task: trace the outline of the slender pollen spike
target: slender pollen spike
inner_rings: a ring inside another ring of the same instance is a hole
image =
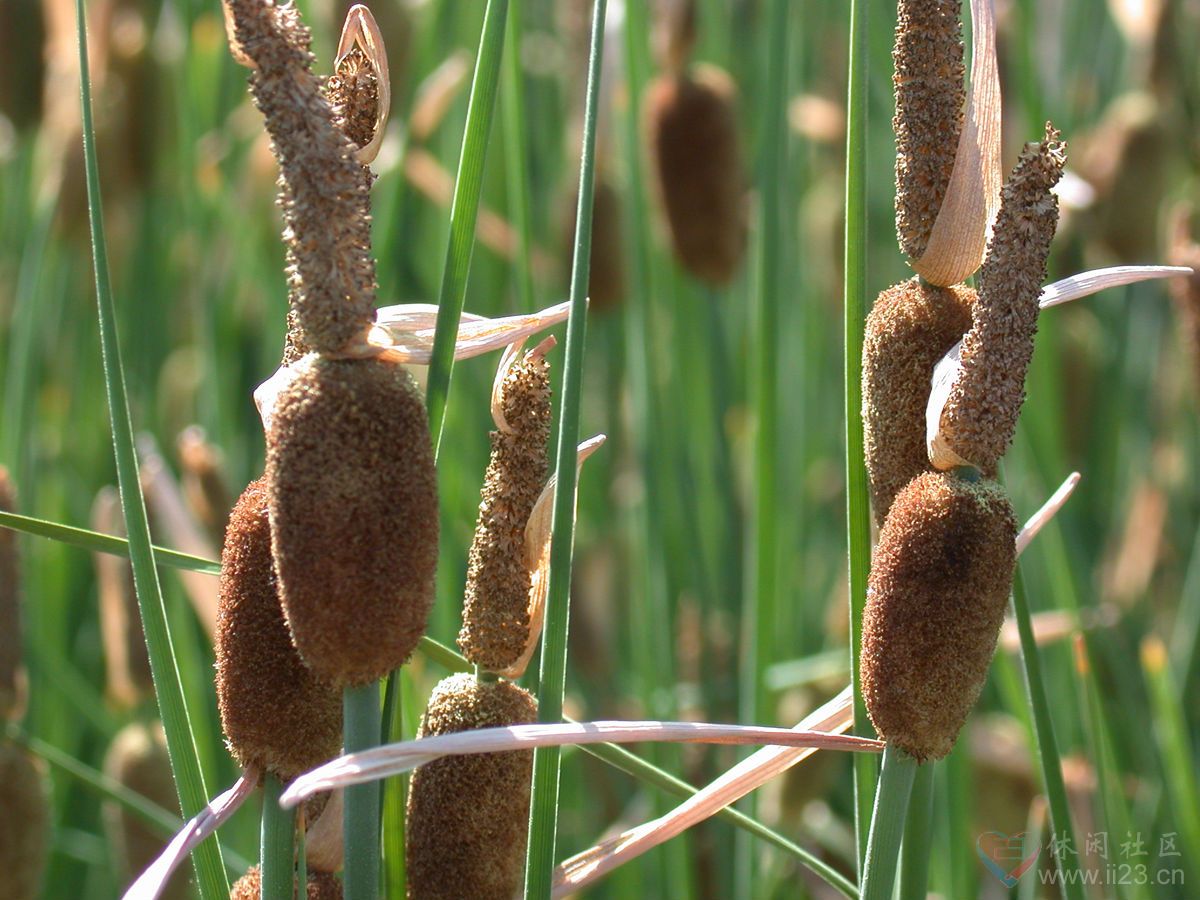
[[[896,168],[896,224],[900,249],[913,259],[923,256],[950,181],[962,128],[966,98],[961,19],[961,0],[899,0],[893,57],[896,112],[893,121],[897,147]]]
[[[744,254],[746,239],[746,204],[735,108],[737,90],[730,76],[713,66],[698,65],[689,73],[661,76],[649,86],[646,99],[647,133],[660,196],[666,215],[674,251],[681,264],[694,276],[713,285],[724,285],[732,279]]]
[[[404,664],[423,634],[433,599],[438,546],[438,508],[436,476],[426,410],[417,384],[403,367],[378,360],[333,360],[309,356],[291,368],[296,377],[278,396],[267,435],[267,475],[273,552],[283,608],[296,648],[308,666],[340,687],[371,683]]]
[[[362,49],[356,45],[338,61],[335,73],[326,83],[326,95],[334,109],[335,122],[352,142],[361,148],[369,144],[374,137],[376,123],[379,113],[379,97],[378,82],[374,70]]]
[[[941,437],[954,454],[987,473],[992,473],[1011,442],[1025,394],[1024,381],[1033,350],[1041,290],[1046,277],[1046,262],[1058,219],[1058,202],[1052,190],[1062,175],[1066,157],[1059,133],[1048,122],[1044,141],[1026,145],[1002,192],[1001,205],[980,276],[972,327],[962,341],[961,367],[940,416]]]
[[[8,741],[0,741],[0,869],[3,879],[0,895],[9,900],[33,900],[40,895],[40,888],[50,845],[50,811],[45,774],[40,763],[25,748]]]
[[[934,365],[971,327],[971,314],[976,298],[974,290],[962,285],[950,288],[934,287],[916,277],[880,293],[867,319],[863,349],[863,412],[866,461],[876,522],[881,526],[896,495],[916,476],[931,469],[926,448],[926,410]]]
[[[529,517],[545,483],[548,470],[547,446],[551,420],[549,365],[541,353],[533,349],[509,366],[502,365],[499,391],[501,427],[491,433],[491,455],[484,482],[477,523],[469,555],[462,628],[458,637],[458,645],[470,662],[494,672],[504,671],[525,651],[531,625],[528,602],[533,578],[526,564],[525,533]]]
[[[15,719],[22,714],[25,703],[24,677],[22,663],[20,596],[20,572],[16,532],[0,527],[0,720]],[[6,468],[0,466],[0,511],[15,512],[16,492]]]
[[[217,630],[215,640],[217,696],[222,725],[231,752],[243,768],[254,767],[269,771],[286,780],[338,755],[342,738],[342,707],[339,689],[307,668],[293,647],[280,605],[271,555],[271,529],[268,517],[268,493],[262,478],[250,483],[230,514],[222,560]]]
[[[332,874],[320,872],[308,872],[306,900],[342,900],[343,894],[341,882]],[[248,870],[232,887],[230,893],[230,900],[259,900],[262,896],[262,881],[260,868],[256,866]],[[297,884],[294,879],[294,889]]]
[[[407,831],[408,897],[412,900],[508,900],[518,893],[523,881],[533,756],[532,750],[450,756],[420,767],[413,773],[408,800]],[[433,691],[417,737],[433,736],[489,727],[533,723],[537,717],[537,701],[528,692],[508,681],[479,682],[470,674],[455,674],[441,681]]]
[[[250,90],[264,118],[280,168],[280,204],[284,212],[290,298],[301,351],[336,353],[365,334],[374,320],[375,264],[370,252],[369,182],[355,156],[356,147],[335,123],[333,111],[312,68],[311,33],[301,22],[296,6],[252,0],[225,0],[233,26],[232,46],[236,59],[251,61]]]
[[[950,751],[984,684],[1006,609],[1015,567],[1017,520],[1002,487],[988,481],[972,482],[948,474],[931,472],[918,476],[897,496],[881,530],[870,573],[863,625],[861,664],[862,688],[869,715],[880,736],[920,761],[943,758]]]

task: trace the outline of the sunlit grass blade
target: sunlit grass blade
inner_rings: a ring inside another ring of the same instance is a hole
[[[347,900],[374,900],[379,894],[380,858],[379,828],[380,824],[380,784],[374,783],[349,788],[345,790],[343,827],[346,858],[344,888]],[[347,753],[376,747],[381,732],[380,687],[379,681],[361,686],[348,686],[343,689],[344,746]]]
[[[15,531],[46,538],[92,551],[125,557],[130,557],[129,541],[124,538],[27,516],[0,511],[0,527],[10,528]],[[158,546],[152,546],[154,561],[159,564],[210,575],[219,575],[220,563]]]
[[[277,802],[282,790],[282,785],[277,776],[269,773],[264,778],[260,838],[260,867],[263,900],[287,900],[293,895],[295,814],[294,810],[283,810]]]
[[[867,285],[868,220],[867,216],[868,40],[867,3],[863,0],[851,0],[847,100],[844,259],[844,371],[846,451],[847,529],[849,568],[849,629],[851,672],[855,703],[855,733],[872,734],[859,683],[859,654],[862,620],[870,562],[870,513],[864,455],[864,437],[862,419],[861,357],[868,298]],[[860,870],[865,856],[876,778],[875,760],[854,759],[855,824]]]
[[[877,788],[860,889],[861,900],[892,900],[901,841],[904,830],[911,793],[918,765],[915,760],[894,744],[889,744],[885,750]]]
[[[184,816],[191,817],[206,806],[207,794],[173,649],[155,565],[144,502],[141,494],[136,453],[118,337],[105,239],[89,75],[86,24],[83,0],[76,0],[76,26],[78,35],[83,139],[89,215],[104,376],[121,498],[129,544],[136,593],[171,764]],[[193,855],[202,900],[224,900],[228,895],[228,883],[215,839],[198,846]]]
[[[472,84],[450,218],[450,231],[438,304],[438,314],[433,354],[428,374],[427,401],[435,458],[439,449],[454,360],[454,348],[457,326],[464,304],[470,266],[475,240],[475,229],[482,188],[484,169],[503,52],[508,0],[488,0]]]
[[[517,308],[523,311],[533,310],[536,304],[532,264],[533,237],[527,145],[524,73],[521,51],[523,33],[522,28],[523,13],[522,0],[509,0],[509,6],[502,88],[502,100],[504,112],[504,133],[507,169],[508,210],[518,238],[517,257],[515,263],[515,277],[517,289]]]
[[[556,489],[554,501],[550,571],[538,683],[539,722],[559,722],[564,700],[577,475],[577,463],[587,311],[587,286],[589,280],[595,167],[596,129],[607,0],[596,0],[593,12],[573,258],[570,286],[571,309],[567,327],[561,408],[555,466]],[[542,748],[535,750],[525,888],[525,900],[546,900],[550,897],[556,848],[561,748]]]
[[[928,874],[933,842],[933,789],[935,765],[931,763],[918,767],[914,779],[910,800],[910,805],[901,848],[899,880],[899,900],[925,900],[928,894]]]
[[[1029,703],[1033,716],[1034,731],[1044,786],[1050,809],[1051,831],[1056,840],[1068,840],[1067,846],[1077,847],[1062,771],[1062,766],[1052,721],[1046,688],[1042,675],[1041,660],[1032,627],[1021,568],[1018,563],[1014,580],[1013,605],[1021,641],[1021,654]],[[1085,894],[1079,875],[1078,856],[1061,853],[1056,858],[1062,877],[1060,883],[1063,897],[1067,900],[1084,900]]]

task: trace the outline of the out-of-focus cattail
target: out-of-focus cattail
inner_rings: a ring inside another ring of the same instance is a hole
[[[6,900],[33,900],[38,897],[49,848],[50,807],[44,766],[22,747],[12,742],[0,741],[0,862],[3,883],[0,893]]]
[[[408,896],[417,900],[509,900],[519,889],[523,879],[533,757],[531,750],[446,757],[418,768],[413,774],[408,801],[407,836]],[[509,681],[479,682],[470,674],[456,674],[445,679],[434,689],[421,724],[419,736],[431,736],[482,728],[535,722],[537,715],[537,701],[526,691]]]
[[[180,462],[183,492],[190,508],[211,536],[219,542],[223,542],[226,521],[233,504],[226,473],[223,456],[219,448],[209,441],[203,429],[194,425],[183,430],[177,438],[177,451]]]
[[[897,493],[916,476],[930,469],[926,440],[926,412],[934,366],[971,326],[971,314],[976,292],[965,286],[943,288],[925,284],[918,276],[880,293],[867,319],[863,349],[863,411],[866,460],[875,517],[881,526]]]
[[[1170,264],[1191,267],[1194,274],[1184,279],[1170,279],[1169,284],[1177,315],[1183,323],[1184,338],[1192,358],[1195,386],[1200,390],[1200,246],[1192,240],[1188,222],[1189,216],[1186,209],[1181,208],[1172,215],[1170,243]]]
[[[156,721],[151,723],[132,722],[117,733],[107,752],[104,763],[104,773],[121,785],[146,798],[165,810],[178,814],[178,801],[164,735],[161,724]],[[140,873],[161,854],[163,842],[161,835],[147,827],[143,820],[114,801],[104,801],[103,812],[105,829],[117,863],[117,867],[123,878],[130,878]],[[163,896],[175,900],[183,900],[192,895],[186,872],[179,872],[171,880]]]
[[[98,587],[101,634],[104,648],[107,695],[121,707],[133,708],[154,693],[150,667],[130,565],[126,559],[103,553],[94,553],[93,558]],[[91,524],[96,531],[120,536],[124,534],[124,523],[117,489],[108,485],[98,493],[92,507]]]
[[[527,645],[530,627],[529,604],[531,577],[526,558],[526,525],[546,479],[548,464],[546,449],[551,421],[549,367],[540,347],[501,365],[493,400],[498,428],[491,433],[491,456],[485,478],[474,537],[469,554],[462,628],[457,643],[469,661],[491,671],[504,671],[520,657]]]
[[[294,643],[307,665],[340,686],[370,683],[404,663],[423,633],[433,598],[438,545],[438,511],[436,478],[426,410],[415,382],[404,368],[377,360],[334,360],[310,357],[295,366],[296,378],[278,397],[267,438],[267,470],[273,550],[281,598]]]
[[[256,0],[225,0],[233,32],[231,44],[235,57],[251,66],[250,90],[265,120],[281,170],[280,204],[284,210],[290,296],[303,349],[335,354],[366,333],[374,319],[375,265],[370,252],[369,180],[355,155],[356,147],[338,126],[320,79],[312,73],[311,35],[294,6],[261,3]]]
[[[697,278],[718,286],[730,282],[743,256],[746,240],[746,203],[736,115],[736,88],[728,74],[712,66],[698,64],[689,72],[669,73],[659,77],[648,87],[645,108],[647,136],[660,198],[668,221],[673,249],[681,264]]]
[[[343,894],[341,882],[332,874],[319,872],[309,872],[305,900],[342,900]],[[255,866],[248,870],[232,887],[230,893],[230,900],[259,900],[262,896],[262,883],[260,867]],[[294,880],[294,888],[298,886]]]
[[[897,147],[896,166],[896,226],[901,251],[913,259],[923,256],[948,187],[957,152],[966,96],[961,21],[961,0],[899,0],[893,57],[896,112],[893,121]]]
[[[863,621],[861,672],[864,698],[873,724],[881,736],[921,762],[946,756],[983,687],[1006,609],[1015,564],[1017,523],[1011,506],[1001,487],[988,481],[971,482],[949,474],[931,472],[918,476],[897,496],[883,526],[873,560]]]
[[[590,253],[588,289],[589,309],[598,313],[618,308],[625,298],[625,283],[621,218],[621,198],[606,171],[601,170],[596,173],[592,213],[592,240]],[[564,247],[566,270],[570,270],[575,241],[576,210],[578,199],[578,192],[573,192],[563,213],[564,233],[567,237]]]
[[[16,532],[6,528],[0,528],[0,720],[18,718],[23,714],[25,703],[25,677],[22,664],[20,576]],[[0,466],[0,510],[14,513],[16,506],[16,491],[6,468]]]
[[[261,479],[251,483],[239,499],[230,516],[222,559],[219,612],[215,646],[217,695],[222,724],[232,754],[243,767],[253,766],[273,773],[286,780],[337,755],[341,746],[342,710],[339,689],[307,668],[293,648],[280,605],[272,563],[266,487]]]
[[[0,114],[19,130],[35,126],[41,118],[45,41],[45,25],[42,4],[39,0],[7,0],[0,8]]]
[[[1046,262],[1058,219],[1058,202],[1051,190],[1061,177],[1065,163],[1065,147],[1058,132],[1047,122],[1044,141],[1026,145],[1002,191],[1001,205],[980,275],[972,327],[962,341],[960,367],[940,415],[939,443],[951,451],[933,464],[942,469],[966,463],[991,474],[1012,440],[1023,399],[1025,375],[1032,355],[1041,290],[1046,277]]]

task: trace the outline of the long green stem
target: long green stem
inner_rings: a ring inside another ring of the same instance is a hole
[[[555,470],[557,485],[554,499],[549,583],[539,675],[539,719],[544,722],[561,721],[565,682],[577,467],[587,303],[586,293],[589,279],[595,166],[595,144],[606,0],[596,0],[593,14],[574,249],[560,419]],[[546,748],[535,750],[525,892],[527,900],[549,898],[555,857],[561,749]]]
[[[844,259],[844,368],[849,602],[851,677],[853,682],[855,733],[866,735],[872,732],[859,685],[859,654],[862,621],[870,559],[870,522],[862,419],[861,360],[865,317],[867,309],[867,242],[868,238],[866,149],[868,116],[868,28],[866,0],[851,0],[847,112]],[[855,822],[860,870],[865,858],[867,833],[876,774],[874,759],[859,754],[854,761]]]
[[[459,321],[463,308],[473,249],[488,141],[495,105],[504,40],[508,0],[488,0],[472,84],[462,146],[451,208],[450,233],[438,303],[439,307],[427,384],[427,404],[435,458],[439,450],[454,361],[454,351]]]
[[[109,272],[92,109],[84,0],[75,0],[80,72],[82,125],[88,204],[104,376],[118,477],[135,586],[155,690],[161,714],[174,778],[184,816],[190,818],[206,805],[207,792],[199,761],[153,556],[146,512],[141,490]],[[204,841],[193,853],[202,900],[223,900],[228,894],[228,884],[216,839]]]
[[[523,64],[521,54],[522,30],[522,0],[509,0],[509,9],[502,88],[503,94],[505,148],[507,161],[507,188],[509,192],[508,208],[518,239],[515,272],[519,311],[532,311],[535,307],[535,293],[532,269],[532,223],[527,146]]]
[[[260,863],[262,900],[292,900],[294,891],[294,853],[295,813],[294,809],[285,810],[280,807],[279,800],[283,787],[278,777],[269,773],[264,779],[260,839]]]
[[[1021,654],[1029,701],[1033,714],[1034,730],[1046,793],[1050,809],[1051,830],[1055,841],[1067,841],[1059,846],[1076,847],[1060,759],[1044,682],[1042,677],[1040,657],[1032,627],[1021,568],[1018,564],[1014,580],[1013,603],[1021,644]],[[1077,854],[1059,853],[1055,857],[1061,876],[1060,883],[1062,895],[1067,900],[1085,900]]]
[[[933,788],[935,764],[918,765],[914,778],[910,801],[910,808],[904,831],[900,862],[900,900],[926,900],[933,822]]]
[[[347,900],[375,900],[379,893],[380,853],[379,842],[379,783],[372,782],[345,789],[343,827],[345,855],[344,878],[344,895]],[[345,688],[343,693],[344,735],[345,752],[349,753],[374,747],[378,744],[381,725],[379,681],[364,686]]]
[[[861,900],[892,900],[901,840],[904,831],[910,797],[918,765],[914,758],[890,743],[884,753],[871,822],[860,892]]]

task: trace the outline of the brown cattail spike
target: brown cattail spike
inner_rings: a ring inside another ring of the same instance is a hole
[[[50,809],[45,775],[42,765],[21,746],[7,741],[0,741],[0,860],[3,880],[0,895],[9,900],[33,900],[38,897],[49,848]]]
[[[20,575],[16,532],[0,526],[0,720],[20,718],[25,704],[24,675],[22,661],[20,596]],[[6,468],[0,466],[0,510],[14,513],[16,506],[16,492]]]
[[[988,481],[972,482],[944,473],[926,473],[913,480],[896,498],[882,528],[869,579],[867,604],[864,612],[861,663],[862,689],[870,717],[880,735],[918,760],[938,759],[950,752],[957,735],[982,690],[1007,605],[1015,563],[1016,519],[1001,487]]]
[[[308,872],[306,900],[342,900],[343,894],[341,883],[333,874],[318,872]],[[248,870],[232,887],[230,893],[230,900],[259,900],[262,896],[262,881],[260,868],[256,866]],[[294,897],[298,886],[294,879]]]
[[[477,524],[469,556],[462,629],[457,642],[469,661],[491,671],[501,671],[512,665],[525,650],[530,628],[529,603],[531,576],[526,564],[525,541],[526,523],[543,487],[548,470],[547,447],[551,420],[549,366],[537,350],[525,354],[509,367],[499,390],[504,427],[491,433],[491,456],[485,477]]]
[[[532,751],[512,751],[448,757],[418,768],[413,774],[408,801],[407,835],[408,895],[413,900],[509,900],[519,891],[523,879],[532,769]],[[440,682],[432,694],[420,728],[421,737],[482,728],[535,722],[537,717],[537,701],[527,692],[509,681],[479,682],[470,674],[456,674]]]
[[[162,726],[157,722],[147,724],[135,722],[129,724],[116,735],[105,757],[104,772],[111,779],[164,809],[176,813],[180,810]],[[149,828],[141,818],[113,801],[105,801],[103,808],[105,828],[115,857],[117,869],[123,879],[131,879],[148,867],[162,852],[163,840],[159,833]],[[180,871],[173,876],[163,896],[171,900],[185,900],[192,896],[186,872]]]
[[[182,431],[177,440],[177,450],[180,462],[183,491],[190,507],[210,535],[223,543],[226,520],[233,504],[225,469],[224,459],[220,449],[210,442],[201,426],[192,425]]]
[[[369,186],[349,140],[337,126],[318,79],[312,72],[311,36],[293,5],[261,3],[256,0],[225,0],[233,22],[235,55],[242,54],[254,67],[250,80],[251,92],[265,120],[281,170],[280,204],[284,212],[290,294],[303,349],[334,354],[365,333],[374,320],[375,266],[370,253]]]
[[[1171,215],[1169,264],[1193,268],[1192,274],[1186,278],[1170,279],[1169,286],[1176,310],[1183,326],[1183,336],[1192,360],[1194,385],[1200,389],[1200,245],[1192,241],[1189,223],[1189,214],[1187,208],[1179,208]]]
[[[231,753],[243,767],[253,766],[273,773],[286,780],[338,755],[341,745],[342,721],[341,696],[336,686],[306,668],[291,642],[280,605],[272,561],[266,486],[261,478],[248,486],[231,512],[223,553],[217,630],[215,639],[217,696],[222,725]]]
[[[1065,163],[1065,147],[1058,132],[1047,122],[1045,140],[1026,146],[1002,191],[1001,205],[980,275],[972,327],[963,340],[961,366],[940,417],[941,437],[957,456],[986,472],[993,472],[1012,439],[1023,400],[1025,375],[1032,355],[1042,285],[1046,277],[1046,262],[1058,219],[1058,202],[1052,191],[1062,174]]]
[[[418,387],[404,368],[377,360],[330,360],[309,357],[293,381],[279,396],[267,438],[267,475],[274,556],[284,610],[296,649],[312,669],[341,686],[370,683],[401,666],[423,634],[433,598],[438,545],[438,508],[435,471],[426,410]]]
[[[746,239],[744,186],[735,110],[736,89],[728,74],[712,66],[696,66],[690,74],[664,75],[654,81],[648,89],[646,109],[649,144],[674,251],[681,264],[697,278],[718,286],[730,282],[743,256]]]
[[[375,126],[379,111],[379,94],[376,76],[362,49],[355,46],[338,62],[335,73],[326,83],[326,94],[334,109],[336,122],[350,140],[360,148],[370,143],[374,136]]]
[[[863,350],[863,412],[866,461],[876,521],[881,525],[897,493],[916,476],[930,469],[926,446],[926,407],[930,392],[930,380],[936,363],[970,328],[975,292],[966,286],[944,288],[931,286],[916,277],[880,293],[867,320]]]
[[[896,225],[901,251],[913,259],[923,256],[947,190],[956,156],[966,96],[961,19],[961,0],[900,0],[893,55],[896,112],[893,121],[897,147],[896,168]]]

